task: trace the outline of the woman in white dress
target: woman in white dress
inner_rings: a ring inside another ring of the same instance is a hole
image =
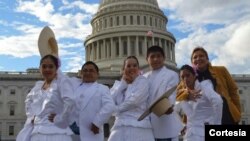
[[[180,102],[181,107],[186,115],[187,115],[187,120],[186,127],[184,128],[186,131],[184,138],[184,141],[204,141],[205,139],[205,125],[219,125],[221,124],[222,112],[222,99],[220,95],[214,91],[212,83],[210,80],[205,80],[201,82],[199,82],[196,78],[195,72],[191,66],[187,65],[183,65],[180,69],[180,75],[181,79],[184,83],[187,89],[194,91],[194,90],[199,91],[199,95],[193,95],[189,94],[188,99],[189,100],[184,100]]]
[[[147,80],[144,76],[140,75],[139,64],[138,59],[134,56],[129,56],[124,62],[122,73],[122,77],[121,81],[116,81],[111,89],[111,95],[116,105],[115,120],[113,127],[112,127],[110,136],[108,141],[154,141],[153,133],[149,119],[149,117],[147,117],[141,121],[137,120],[140,115],[146,110],[148,105],[147,102],[149,94],[149,89]]]
[[[41,59],[40,64],[40,71],[45,81],[38,81],[29,93],[26,98],[25,103],[27,119],[23,129],[21,131],[17,137],[17,141],[28,141],[26,140],[35,141],[71,141],[71,135],[73,134],[69,127],[69,125],[71,122],[69,117],[74,106],[74,102],[72,86],[70,82],[67,77],[63,75],[58,71],[59,65],[58,58],[52,55],[46,55]],[[24,134],[26,129],[28,129],[29,127],[30,133]]]

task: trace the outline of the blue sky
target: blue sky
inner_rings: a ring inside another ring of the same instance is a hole
[[[83,44],[85,37],[91,33],[91,29],[90,20],[97,10],[100,0],[11,0],[1,0],[0,6],[0,71],[26,71],[27,68],[38,68],[40,56],[38,51],[37,42],[39,34],[43,27],[49,25],[55,33],[59,46],[59,52],[62,64],[62,71],[67,71],[76,72],[84,62],[85,53]],[[250,52],[250,1],[242,0],[211,0],[207,1],[199,0],[157,0],[161,9],[169,19],[167,30],[174,34],[177,41],[175,50],[176,54],[176,61],[178,66],[185,64],[190,64],[190,55],[194,46],[202,46],[208,51],[211,63],[214,65],[223,65],[227,67],[230,73],[239,73],[250,74],[250,60],[249,62]]]

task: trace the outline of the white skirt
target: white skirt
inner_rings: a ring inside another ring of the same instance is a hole
[[[121,127],[117,127],[111,131],[111,133],[108,139],[108,141],[154,141],[154,137],[153,134],[152,129],[148,128],[143,128],[128,126],[123,126]]]
[[[72,139],[70,135],[60,134],[34,134],[31,136],[31,140],[29,141],[72,141]]]

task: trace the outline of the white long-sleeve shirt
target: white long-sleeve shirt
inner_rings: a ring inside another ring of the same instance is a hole
[[[151,104],[163,94],[171,88],[179,83],[179,77],[177,73],[163,66],[163,67],[157,70],[150,71],[143,75],[148,78],[148,80],[150,84],[149,89],[150,94],[149,95],[149,100],[150,104]],[[159,139],[174,138],[178,137],[180,132],[183,127],[182,123],[176,112],[175,111],[170,114],[166,115],[166,114],[159,117],[157,116],[153,113],[150,114],[151,122],[153,129],[154,137]],[[175,104],[176,98],[176,92],[173,92],[168,98],[171,104]]]
[[[110,95],[110,92],[108,87],[102,84],[96,83],[98,82],[89,83],[85,83],[80,79],[72,78],[71,81],[74,87],[74,94],[76,97],[75,102],[76,100],[76,110],[74,113],[75,118],[76,122],[80,129],[80,136],[81,140],[85,141],[100,141],[104,140],[104,136],[103,125],[105,123],[107,123],[113,112],[115,108],[115,106],[113,100]],[[91,130],[91,125],[92,123],[96,125],[99,129],[99,133],[98,134],[94,134]]]
[[[185,136],[194,135],[204,136],[205,128],[205,124],[208,124],[217,125],[221,124],[222,112],[222,99],[219,94],[218,94],[213,90],[213,86],[211,81],[209,80],[205,80],[201,82],[196,81],[195,84],[195,90],[201,90],[201,97],[196,100],[198,101],[183,101],[180,103],[182,108],[184,112],[187,116],[187,122],[186,127],[187,125],[187,131]]]
[[[32,134],[40,133],[41,134],[65,134],[69,135],[73,134],[69,127],[68,127],[71,121],[70,119],[70,115],[75,103],[74,102],[74,98],[72,92],[73,92],[71,83],[70,82],[66,76],[60,76],[60,78],[55,78],[51,83],[49,88],[45,90],[42,89],[44,82],[45,81],[38,81],[30,92],[27,96],[25,102],[26,106],[26,113],[27,117],[26,124],[31,124],[31,120],[34,119],[34,128],[32,132]],[[56,115],[54,119],[54,122],[49,122],[48,117],[51,113],[55,113]]]
[[[148,117],[147,116],[144,120],[140,121],[137,120],[143,112],[147,109],[148,105],[147,101],[149,96],[149,89],[148,82],[144,76],[138,76],[131,84],[127,84],[124,80],[118,81],[116,81],[111,89],[111,95],[116,104],[117,108],[115,115],[116,119],[113,128],[115,128],[121,126],[129,126],[147,128],[151,128],[150,122]]]

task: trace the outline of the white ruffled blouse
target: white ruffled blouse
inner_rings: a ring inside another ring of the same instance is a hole
[[[61,79],[54,79],[51,83],[50,87],[48,89],[44,90],[42,88],[44,81],[38,81],[30,92],[27,96],[25,101],[26,107],[26,113],[27,117],[26,124],[30,124],[32,119],[35,117],[34,123],[34,127],[32,133],[33,134],[39,133],[42,134],[64,134],[69,135],[73,134],[71,130],[68,126],[72,123],[70,116],[74,106],[73,93],[72,86],[68,80],[69,79],[63,78],[59,78]],[[49,122],[48,117],[51,113],[55,113],[56,115],[54,121],[55,122]]]
[[[137,120],[144,111],[148,108],[148,104],[149,90],[147,79],[143,76],[138,76],[133,82],[132,84],[127,84],[124,80],[118,81],[116,81],[111,89],[111,95],[117,107],[116,110],[115,115],[116,119],[113,128],[115,128],[121,126],[130,126],[144,128],[151,128],[151,125],[148,117],[147,117],[141,121]]]

